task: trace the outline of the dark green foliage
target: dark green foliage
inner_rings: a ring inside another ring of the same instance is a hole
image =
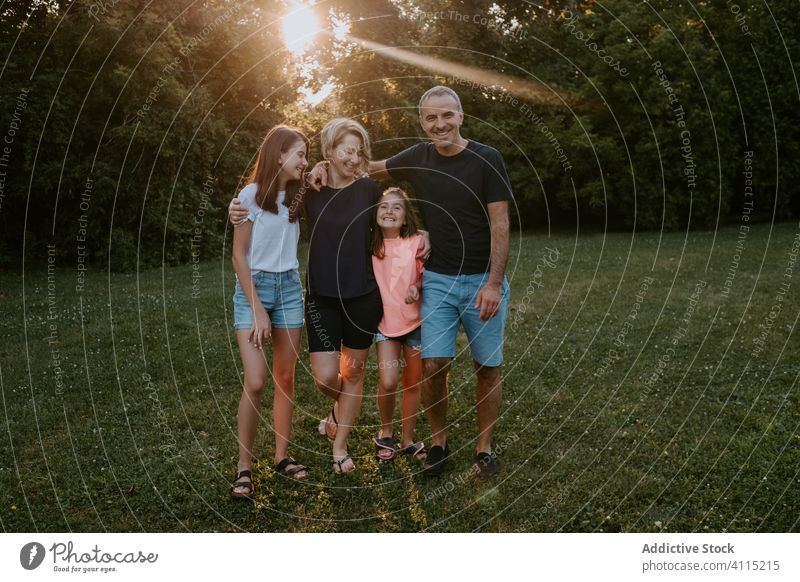
[[[223,211],[269,126],[282,120],[278,110],[295,98],[296,84],[283,78],[285,57],[275,23],[270,27],[254,16],[252,4],[220,0],[149,5],[143,2],[119,3],[103,12],[96,3],[76,2],[47,11],[36,3],[32,19],[3,19],[3,52],[10,52],[12,65],[3,72],[0,127],[9,127],[19,93],[27,89],[21,127],[14,141],[2,210],[3,236],[13,260],[19,259],[23,239],[28,248],[39,249],[46,243],[55,243],[59,257],[72,257],[81,249],[94,261],[105,262],[109,251],[111,268],[125,270],[141,266],[189,262],[193,253],[219,248],[224,231]],[[26,260],[36,260],[36,252],[27,251]],[[7,9],[24,14],[22,4]]]
[[[225,207],[247,169],[266,130],[277,122],[294,123],[313,135],[333,116],[354,116],[372,132],[374,157],[384,158],[424,137],[415,117],[419,94],[435,83],[448,83],[460,92],[467,117],[464,134],[496,146],[504,154],[517,198],[514,220],[524,228],[581,224],[644,229],[711,227],[739,218],[745,210],[763,221],[800,216],[800,197],[795,195],[800,148],[794,119],[800,96],[791,62],[799,62],[796,5],[788,0],[721,2],[538,1],[493,3],[476,0],[339,0],[318,4],[314,10],[328,28],[335,17],[351,26],[347,41],[320,34],[304,57],[294,57],[283,47],[280,17],[289,5],[276,0],[149,3],[34,2],[17,0],[3,3],[0,16],[0,49],[5,63],[0,75],[0,140],[15,130],[7,155],[0,210],[0,265],[24,260],[37,262],[50,242],[64,258],[84,250],[91,261],[117,268],[190,262],[195,251],[216,252],[223,240]],[[361,39],[450,63],[449,67],[413,65],[390,57],[383,49],[359,45]],[[313,107],[299,98],[301,86],[319,90],[326,82],[335,85],[327,99]],[[459,65],[473,66],[491,87],[475,86],[460,77]],[[544,87],[551,100],[532,99],[520,86],[530,82]],[[745,152],[751,151],[753,196],[745,198]]]

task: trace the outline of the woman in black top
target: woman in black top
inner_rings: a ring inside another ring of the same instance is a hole
[[[364,367],[382,312],[381,299],[373,273],[370,252],[370,215],[380,195],[380,189],[372,179],[357,176],[365,174],[370,156],[369,137],[363,126],[353,120],[340,118],[329,122],[321,132],[322,153],[328,164],[328,185],[317,192],[310,190],[306,191],[305,206],[310,238],[307,280],[306,319],[312,374],[319,389],[335,402],[327,418],[321,421],[319,431],[333,441],[333,470],[338,473],[351,471],[356,467],[347,452],[347,439],[359,411],[362,397]]]

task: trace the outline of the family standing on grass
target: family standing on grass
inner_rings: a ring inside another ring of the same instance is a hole
[[[377,401],[381,425],[374,439],[376,459],[389,462],[399,453],[421,460],[423,475],[442,475],[450,452],[446,434],[448,368],[456,354],[456,338],[463,325],[476,371],[478,432],[473,468],[478,476],[489,477],[500,471],[492,448],[492,432],[499,416],[502,396],[501,366],[509,289],[505,274],[509,245],[508,202],[513,198],[502,158],[497,150],[460,135],[464,114],[457,93],[441,85],[428,90],[419,101],[419,121],[430,141],[414,145],[383,161],[372,161],[369,136],[362,125],[350,119],[333,119],[323,128],[320,137],[323,160],[307,174],[309,140],[298,130],[278,125],[266,135],[247,185],[228,208],[234,226],[233,259],[237,280],[234,301],[234,324],[244,370],[244,387],[238,409],[239,462],[230,492],[235,498],[253,495],[251,464],[261,401],[270,371],[274,387],[275,471],[298,480],[307,477],[309,469],[289,455],[294,396],[294,374],[300,348],[300,333],[305,322],[313,381],[332,402],[317,430],[332,442],[332,470],[344,474],[357,468],[348,452],[348,439],[361,407],[365,366],[372,343],[376,341],[379,375]],[[297,253],[300,218],[305,218],[310,238],[304,302]],[[413,435],[421,398],[432,431],[430,450]],[[403,389],[400,439],[395,438],[393,422],[401,368]],[[395,185],[382,191],[375,180],[405,181],[412,186],[417,209],[405,191]],[[269,370],[262,348],[272,339],[273,365]]]

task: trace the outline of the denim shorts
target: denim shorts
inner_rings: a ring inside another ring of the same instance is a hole
[[[509,285],[505,277],[501,287],[501,302],[498,314],[486,321],[479,321],[480,310],[474,307],[478,293],[488,279],[489,273],[461,275],[445,275],[426,270],[423,273],[421,314],[422,318],[422,358],[454,358],[456,354],[456,342],[459,328],[463,325],[469,344],[472,357],[479,365],[491,367],[499,366],[503,360],[504,331],[507,314],[510,292]]]
[[[421,336],[421,325],[410,332],[401,336],[391,337],[386,336],[379,332],[376,333],[375,338],[375,342],[378,343],[385,341],[396,341],[412,349],[420,350],[422,345]]]
[[[297,269],[278,273],[259,271],[253,273],[252,277],[256,292],[259,299],[270,317],[271,325],[276,328],[301,328],[303,324],[303,292],[299,273]],[[234,307],[234,329],[251,329],[253,322],[253,312],[237,278],[233,299]]]

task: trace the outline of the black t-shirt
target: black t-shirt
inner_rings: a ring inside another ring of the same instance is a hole
[[[469,139],[467,146],[455,156],[443,156],[437,152],[433,143],[425,142],[411,147],[386,160],[386,167],[393,179],[407,181],[412,184],[425,225],[430,234],[432,252],[426,268],[437,273],[450,275],[484,273],[490,271],[491,231],[487,203],[512,200],[512,192],[501,154],[496,149]]]
[[[361,178],[341,190],[325,187],[319,192],[307,190],[304,201],[309,232],[308,293],[327,297],[348,298],[358,297],[374,291],[377,287],[373,272],[370,251],[370,223],[380,192],[378,185],[370,178]]]

